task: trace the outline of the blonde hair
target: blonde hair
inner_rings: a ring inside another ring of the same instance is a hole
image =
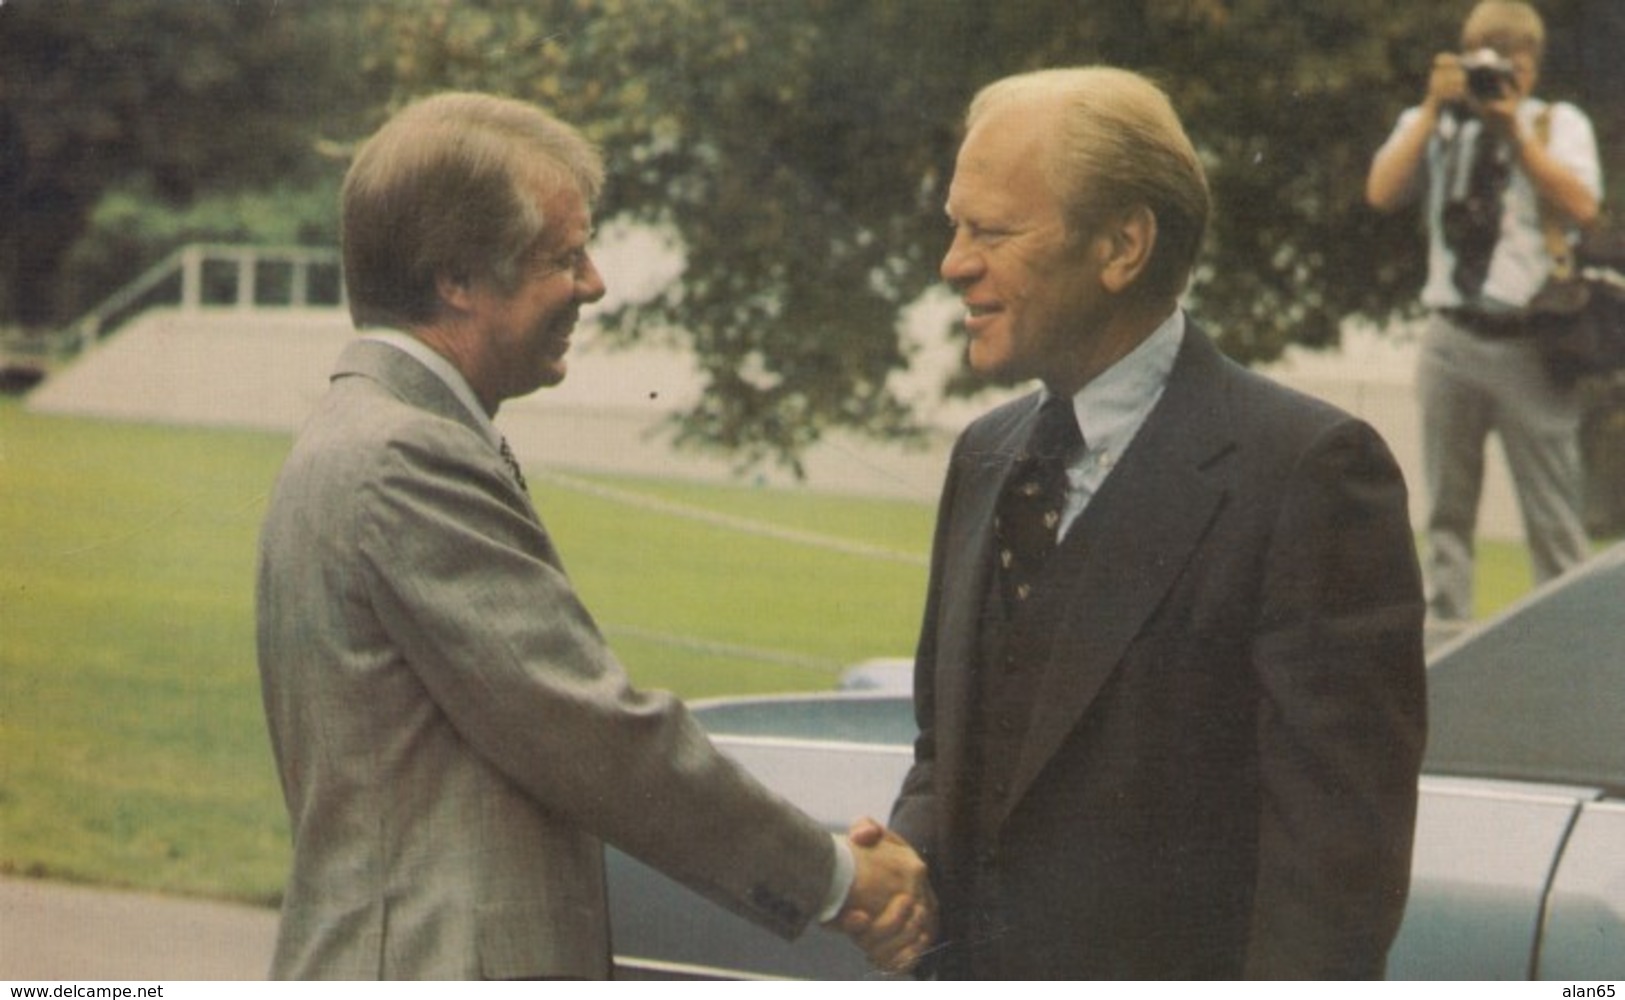
[[[1198,255],[1210,212],[1209,189],[1201,163],[1166,94],[1149,80],[1128,70],[1097,66],[1036,71],[1005,78],[983,88],[972,100],[965,122],[969,129],[986,115],[1043,101],[1059,102],[1060,116],[1044,170],[1066,210],[1068,229],[1075,238],[1088,235],[1112,214],[1144,205],[1157,220],[1157,240],[1142,288],[1146,294],[1174,299],[1184,290]]]
[[[357,326],[413,326],[433,320],[440,305],[435,281],[443,276],[490,279],[507,292],[517,288],[524,260],[548,224],[533,192],[536,185],[553,192],[572,185],[591,204],[603,185],[603,168],[599,151],[575,130],[532,104],[491,95],[453,92],[422,99],[398,112],[362,146],[345,177],[341,198],[344,269],[352,317]]]
[[[1545,30],[1543,21],[1539,14],[1530,4],[1516,0],[1482,0],[1472,10],[1463,24],[1461,39],[1462,49],[1469,51],[1487,47],[1504,56],[1527,53],[1533,56],[1537,63],[1543,58],[1545,42]]]

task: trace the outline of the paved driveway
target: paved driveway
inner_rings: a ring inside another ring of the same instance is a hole
[[[88,981],[249,980],[265,978],[274,944],[276,913],[266,908],[102,890],[29,879],[0,878],[0,980],[62,983]]]

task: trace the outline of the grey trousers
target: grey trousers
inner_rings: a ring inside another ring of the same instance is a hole
[[[1473,617],[1474,535],[1484,474],[1485,447],[1492,430],[1500,437],[1517,493],[1535,580],[1543,583],[1584,560],[1589,549],[1580,512],[1583,490],[1578,434],[1580,412],[1577,392],[1556,388],[1545,373],[1534,342],[1528,338],[1484,339],[1435,314],[1430,318],[1423,339],[1417,381],[1423,429],[1424,472],[1429,496],[1425,564],[1429,613],[1439,620],[1459,620]]]

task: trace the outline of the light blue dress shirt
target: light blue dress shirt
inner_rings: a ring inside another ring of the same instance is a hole
[[[1127,355],[1087,384],[1073,398],[1074,411],[1085,442],[1085,448],[1067,466],[1068,490],[1058,533],[1063,539],[1132,442],[1165,389],[1187,326],[1183,311],[1177,309],[1152,334]]]

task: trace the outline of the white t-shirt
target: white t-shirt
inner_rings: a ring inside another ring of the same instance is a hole
[[[1489,264],[1488,273],[1478,300],[1467,301],[1451,279],[1456,257],[1444,241],[1441,214],[1452,190],[1464,190],[1476,142],[1484,126],[1476,117],[1462,121],[1444,114],[1427,147],[1425,170],[1419,170],[1410,198],[1420,195],[1422,179],[1426,180],[1425,217],[1429,235],[1427,279],[1420,300],[1429,308],[1474,307],[1491,311],[1522,307],[1543,284],[1553,265],[1546,251],[1537,196],[1530,179],[1514,164],[1502,202],[1500,235]],[[1585,113],[1568,103],[1547,104],[1534,98],[1523,100],[1517,113],[1526,135],[1536,136],[1535,123],[1548,105],[1551,109],[1547,150],[1601,200],[1602,176],[1593,128]],[[1422,111],[1414,107],[1403,113],[1387,143],[1392,144]]]

